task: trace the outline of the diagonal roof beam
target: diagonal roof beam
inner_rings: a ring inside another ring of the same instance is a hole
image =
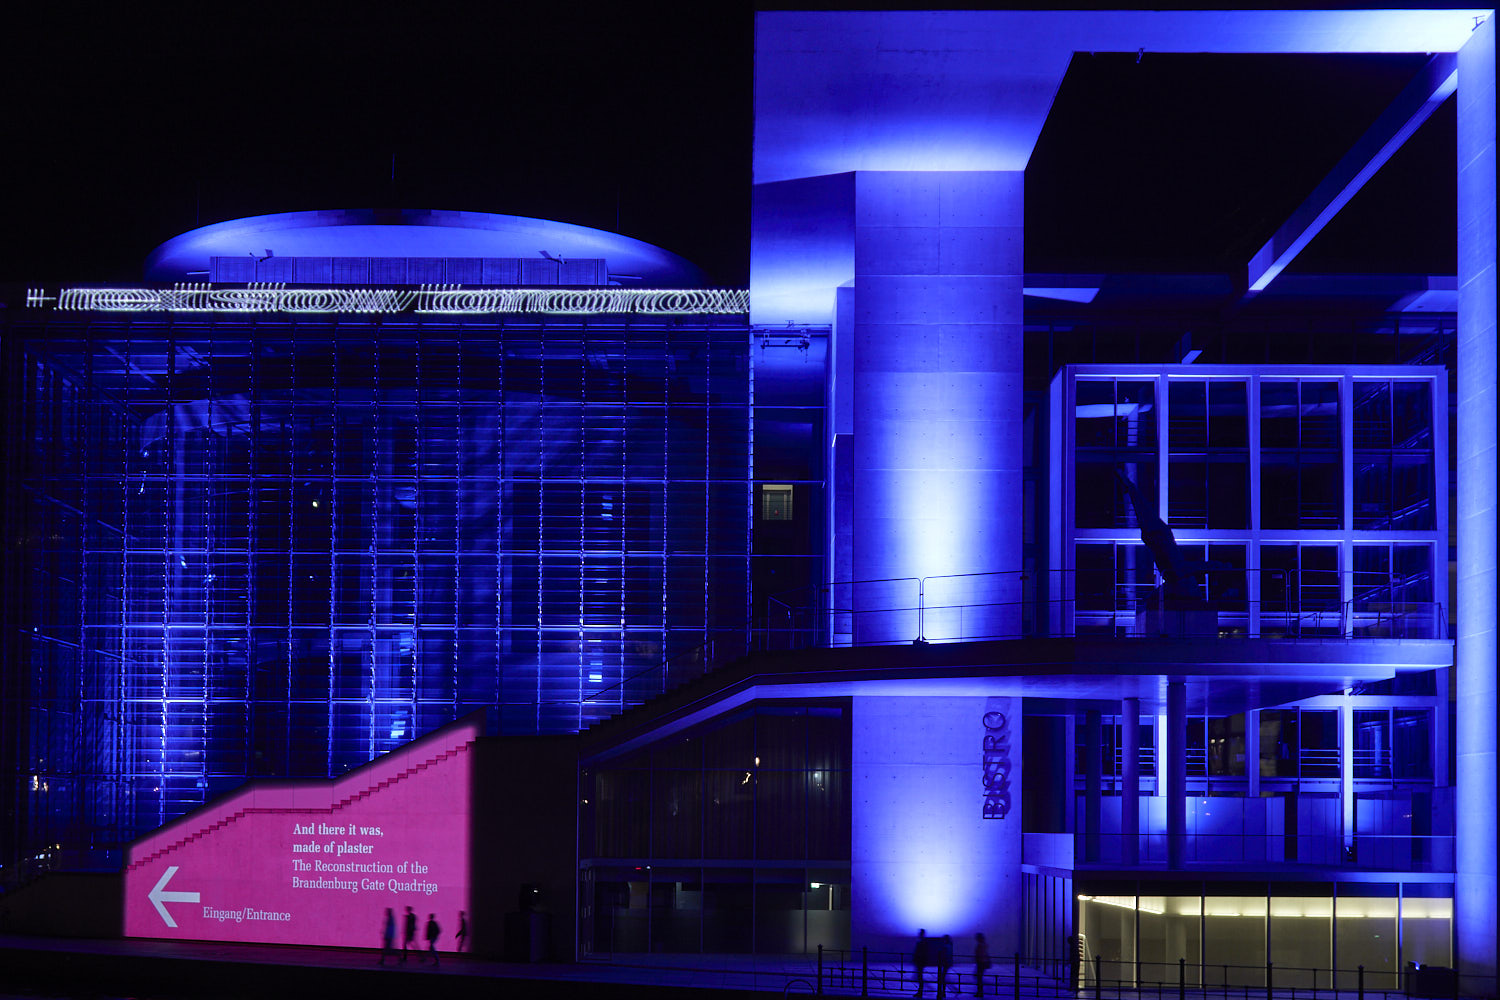
[[[1456,55],[1442,52],[1434,56],[1270,239],[1252,258],[1247,267],[1247,288],[1250,295],[1263,291],[1349,201],[1378,170],[1457,88]]]

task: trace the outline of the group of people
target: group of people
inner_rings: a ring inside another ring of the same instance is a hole
[[[384,965],[387,956],[394,953],[397,929],[395,912],[389,906],[386,910],[382,933],[382,950],[378,965]],[[404,934],[400,962],[405,964],[409,948],[417,947],[418,917],[409,904],[405,909],[403,924]],[[437,944],[442,932],[434,914],[430,913],[425,926],[425,938],[427,942],[427,951],[435,967],[439,964]],[[460,911],[458,917],[458,927],[455,937],[454,951],[462,952],[466,946],[468,932],[466,911]],[[420,961],[427,960],[425,955]]]
[[[928,938],[925,929],[920,929],[914,948],[913,959],[918,987],[916,997],[923,996],[926,985],[926,969],[933,966],[936,970],[936,996],[941,1000],[946,995],[948,974],[954,963],[953,943],[951,936],[945,935],[941,938]],[[976,933],[973,954],[976,989],[975,996],[984,997],[984,975],[992,964],[984,933]]]

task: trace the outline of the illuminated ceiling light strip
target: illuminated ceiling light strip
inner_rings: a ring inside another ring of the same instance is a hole
[[[748,289],[616,289],[468,288],[458,285],[424,285],[419,288],[288,288],[282,283],[253,283],[241,288],[216,287],[206,283],[180,283],[169,289],[93,288],[64,288],[56,300],[60,311],[251,313],[282,312],[304,314],[413,312],[426,315],[533,314],[554,315],[632,314],[637,315],[745,315],[749,310]],[[50,300],[40,288],[27,291],[28,307],[40,307]]]

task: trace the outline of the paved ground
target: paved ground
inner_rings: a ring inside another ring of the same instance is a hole
[[[688,1000],[705,990],[733,994],[807,995],[818,992],[817,959],[732,955],[631,956],[629,965],[623,961],[546,964],[505,963],[463,955],[443,955],[435,968],[413,951],[404,964],[392,959],[382,968],[377,950],[141,940],[86,940],[0,935],[0,998],[18,993],[48,997],[155,997],[194,1000],[249,996],[282,1000],[305,997],[417,1000],[436,994],[457,998],[576,997],[585,990],[593,997],[626,1000]],[[1174,1000],[1177,988],[1072,993],[1024,968],[1019,994],[1008,966],[986,984],[986,995],[998,1000],[1067,997],[1083,1000],[1128,997],[1138,1000]],[[825,964],[822,993],[858,997],[863,985],[873,997],[910,997],[914,991],[911,970],[873,963],[863,984],[858,966],[840,973],[831,960]],[[1190,1000],[1264,998],[1264,986],[1185,991]],[[949,1000],[971,997],[975,988],[971,971],[961,968],[956,990],[950,982]],[[1353,991],[1337,994],[1326,989],[1316,992],[1316,1000],[1357,999]],[[1313,991],[1276,989],[1273,996],[1312,999]],[[936,1000],[930,972],[924,1000]],[[1373,989],[1366,992],[1367,1000],[1385,996]]]

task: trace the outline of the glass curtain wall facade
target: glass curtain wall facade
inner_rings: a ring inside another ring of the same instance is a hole
[[[744,629],[748,614],[751,418],[747,328],[739,317],[507,319],[502,323],[280,316],[208,321],[97,318],[11,326],[6,332],[6,512],[29,556],[7,564],[7,630],[6,775],[21,806],[6,834],[22,870],[110,863],[120,844],[255,776],[334,776],[479,707],[495,708],[505,733],[570,733],[659,693],[663,658]]]
[[[848,948],[850,931],[850,707],[847,701],[801,705],[762,702],[634,753],[584,769],[580,835],[582,912],[580,947],[585,954],[680,952],[784,954]]]
[[[1072,628],[1081,634],[1127,635],[1149,626],[1162,581],[1140,537],[1140,513],[1118,472],[1135,484],[1143,500],[1171,527],[1186,561],[1202,568],[1195,586],[1209,616],[1191,616],[1178,623],[1214,634],[1446,637],[1448,510],[1448,452],[1445,439],[1447,373],[1439,369],[1387,367],[1344,368],[1079,365],[1059,373],[1053,399],[1063,407],[1064,459],[1054,475],[1063,527],[1060,547],[1051,552],[1054,591],[1071,599]]]
[[[1081,879],[1075,881],[1081,982],[1091,984],[1096,971],[1104,983],[1130,986],[1177,985],[1181,959],[1183,980],[1189,987],[1265,987],[1267,960],[1273,962],[1272,985],[1279,990],[1299,988],[1355,990],[1359,985],[1359,967],[1363,965],[1365,989],[1394,991],[1403,988],[1400,973],[1407,963],[1452,967],[1452,883],[1414,882],[1299,883],[1113,882]]]

